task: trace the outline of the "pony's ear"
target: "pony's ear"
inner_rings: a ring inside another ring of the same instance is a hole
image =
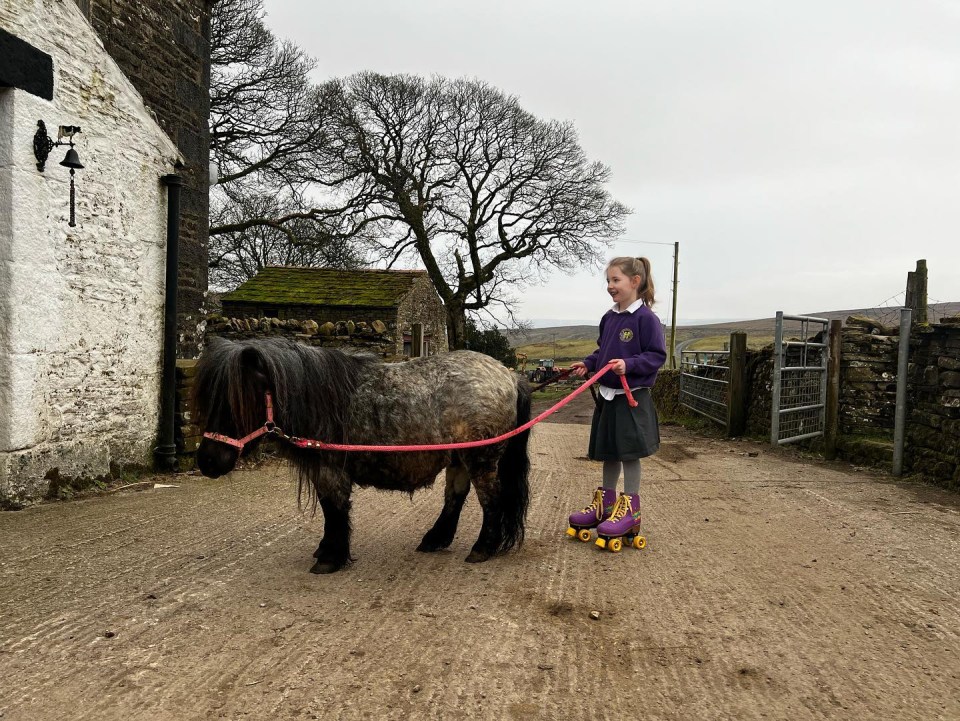
[[[240,366],[243,370],[256,372],[266,376],[267,372],[267,365],[261,353],[258,349],[251,347],[246,347],[241,352],[239,359]]]

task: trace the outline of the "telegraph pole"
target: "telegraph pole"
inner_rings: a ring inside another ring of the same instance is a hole
[[[675,356],[676,328],[677,294],[679,242],[674,242],[674,249],[673,289],[672,305],[670,343],[670,349],[669,353],[670,361],[670,368],[677,368],[677,360]]]

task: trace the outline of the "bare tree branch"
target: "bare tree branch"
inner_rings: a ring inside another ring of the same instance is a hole
[[[325,114],[329,106],[323,88],[316,87],[308,77],[316,64],[297,45],[279,41],[264,24],[263,0],[218,0],[213,7],[211,23],[211,63],[210,118],[211,158],[219,167],[219,183],[211,192],[210,275],[213,287],[230,288],[255,274],[266,263],[344,266],[354,266],[365,262],[364,249],[370,237],[380,234],[380,224],[397,221],[368,213],[368,192],[354,198],[326,185],[315,149],[324,144]]]

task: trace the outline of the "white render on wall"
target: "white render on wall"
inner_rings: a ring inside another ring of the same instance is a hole
[[[0,5],[0,26],[54,58],[54,100],[47,101],[17,89],[0,89],[0,502],[19,504],[44,496],[52,478],[92,479],[129,464],[149,464],[157,437],[162,349],[167,195],[160,177],[173,171],[179,152],[150,114],[136,90],[107,53],[92,27],[73,2],[50,0],[8,0]],[[67,147],[53,148],[42,173],[36,167],[32,140],[41,119],[55,141],[58,125],[79,125],[83,131],[74,138],[83,168],[76,173],[76,227],[69,227],[69,170],[59,165]]]

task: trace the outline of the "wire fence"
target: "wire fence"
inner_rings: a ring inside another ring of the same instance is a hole
[[[880,302],[866,313],[890,329],[899,326],[901,309],[906,306],[906,291],[899,292]],[[939,323],[945,318],[956,314],[957,312],[952,304],[942,300],[928,296],[927,313],[927,323]]]
[[[727,421],[729,374],[729,351],[681,351],[680,404],[726,427]]]

